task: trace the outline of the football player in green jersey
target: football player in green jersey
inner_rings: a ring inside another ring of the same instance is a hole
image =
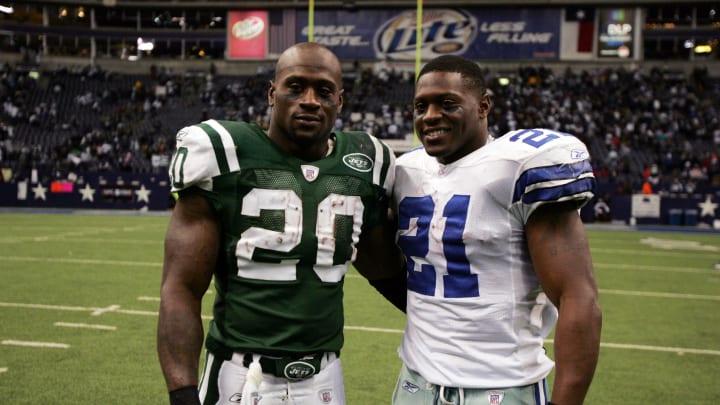
[[[388,200],[394,181],[394,154],[387,145],[367,133],[333,131],[333,124],[343,104],[341,63],[329,49],[314,43],[300,43],[286,50],[277,61],[275,76],[269,85],[268,98],[272,111],[268,132],[251,123],[209,120],[180,130],[170,172],[172,191],[180,195],[167,228],[157,341],[159,357],[172,404],[344,404],[345,398],[339,353],[343,344],[343,280],[350,263],[396,306],[404,310],[406,291],[402,283],[406,276],[394,240],[394,230],[388,218]],[[205,335],[201,315],[201,300],[213,277],[217,294],[205,343],[207,353],[202,380],[198,385],[199,359]],[[381,269],[398,269],[392,275]]]

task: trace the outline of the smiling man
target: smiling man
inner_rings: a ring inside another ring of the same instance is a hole
[[[172,404],[345,404],[345,395],[339,354],[343,344],[343,281],[350,262],[382,293],[404,310],[405,293],[401,257],[394,243],[394,229],[388,219],[388,203],[394,179],[394,155],[388,146],[367,133],[331,131],[343,103],[340,63],[332,52],[316,43],[300,43],[281,54],[267,95],[273,109],[267,134],[254,123],[209,120],[180,130],[170,172],[172,191],[179,194],[166,234],[157,345],[158,354]],[[201,301],[213,277],[217,292],[206,342],[207,353],[202,381],[198,386],[198,364],[204,336]],[[384,286],[404,286],[388,292]]]
[[[546,389],[546,376],[557,366],[551,400],[561,405],[582,404],[592,379],[599,354],[601,315],[588,241],[578,211],[593,195],[595,183],[586,147],[575,136],[545,129],[528,129],[513,131],[495,139],[489,135],[487,118],[492,104],[479,65],[457,56],[441,56],[427,63],[419,73],[415,88],[414,121],[416,132],[423,146],[398,157],[394,194],[398,219],[398,243],[406,258],[408,276],[407,323],[399,351],[403,363],[392,404],[546,405],[550,398]],[[555,326],[554,363],[545,353],[544,340]]]

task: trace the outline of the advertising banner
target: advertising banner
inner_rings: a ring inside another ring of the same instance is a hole
[[[227,23],[227,59],[260,59],[267,57],[267,47],[268,15],[267,11],[232,11],[228,13]]]
[[[602,57],[619,58],[625,59],[633,57],[633,30],[637,27],[634,27],[634,9],[627,9],[619,8],[617,9],[603,9],[599,10],[598,56]]]
[[[507,8],[503,9],[468,9],[441,8],[423,10],[421,53],[423,59],[430,59],[443,54],[455,54],[474,59],[537,59],[550,60],[559,58],[561,13],[560,9]],[[414,60],[417,47],[416,10],[388,9],[371,10],[316,10],[314,18],[314,41],[329,46],[341,59]],[[308,16],[307,11],[299,11],[297,15],[297,42],[307,41],[309,36]]]
[[[79,176],[75,181],[49,180],[33,181],[26,179],[11,183],[0,183],[0,206],[43,208],[100,209],[151,210],[167,210],[171,201],[170,188],[168,175],[164,173],[156,174],[101,173],[89,173]]]

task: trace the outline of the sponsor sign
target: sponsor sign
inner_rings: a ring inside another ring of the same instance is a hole
[[[634,21],[635,14],[633,9],[628,9],[621,8],[617,9],[605,9],[599,10],[598,56],[605,57],[625,59],[633,57],[633,49]]]
[[[635,194],[632,196],[631,215],[636,218],[660,218],[660,196],[655,194],[646,195],[644,194]]]
[[[421,57],[426,60],[445,54],[457,54],[473,59],[559,59],[561,9],[527,9],[519,8],[491,9],[434,8],[423,10],[421,45]],[[314,40],[331,48],[340,58],[348,59],[362,58],[388,60],[414,60],[418,41],[416,25],[416,10],[384,9],[380,10],[315,10]],[[297,42],[307,41],[309,36],[308,16],[306,11],[298,11],[297,16]]]
[[[267,54],[268,11],[229,11],[227,21],[228,21],[227,32],[227,59],[246,59],[265,58]]]

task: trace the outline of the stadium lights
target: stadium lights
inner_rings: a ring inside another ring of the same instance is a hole
[[[154,48],[154,43],[151,41],[145,41],[140,36],[137,40],[138,50],[140,51],[144,51],[151,52]]]
[[[712,47],[709,45],[697,45],[696,47],[695,45],[694,52],[697,54],[708,54],[712,52]]]
[[[13,14],[14,12],[14,10],[12,6],[6,6],[0,5],[0,12],[8,14]]]

